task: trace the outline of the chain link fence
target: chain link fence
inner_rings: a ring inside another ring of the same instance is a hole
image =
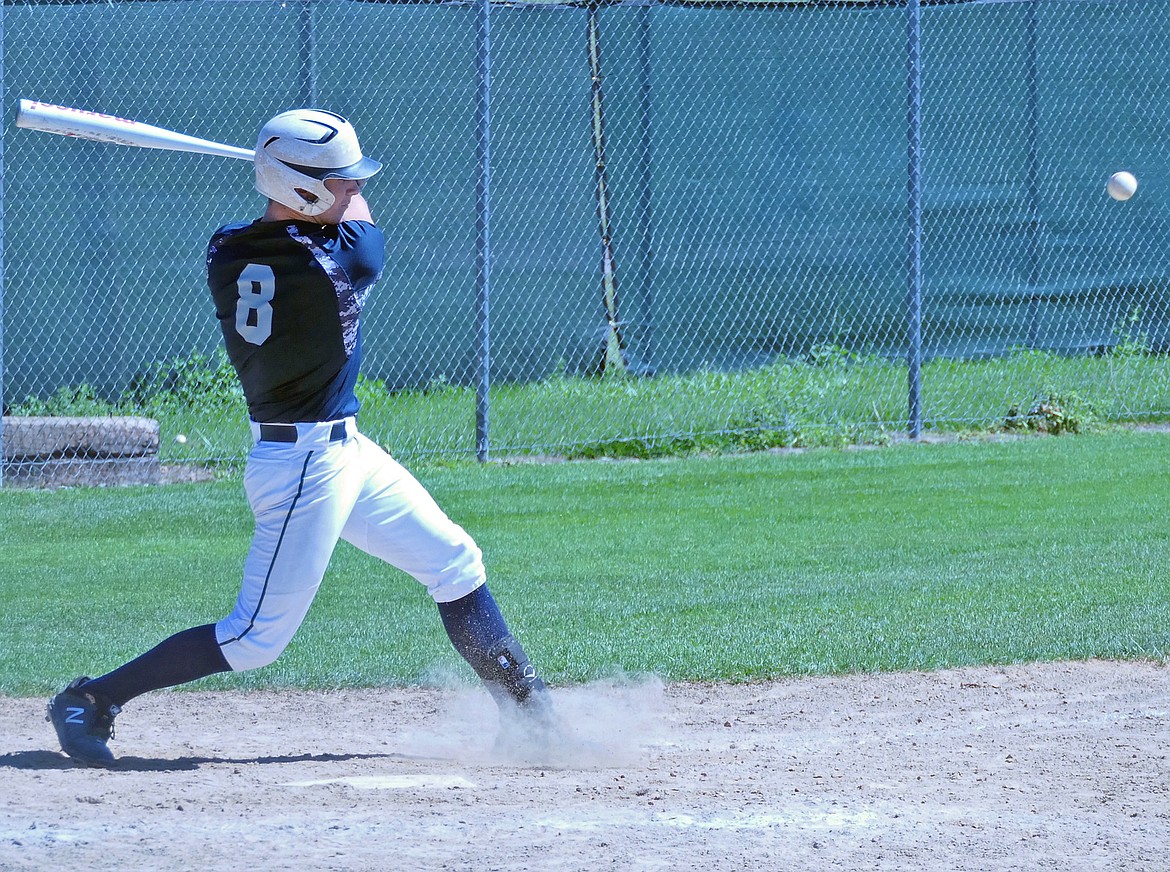
[[[594,453],[733,437],[748,445],[879,439],[894,432],[998,426],[1073,426],[1078,419],[1145,420],[1170,414],[1166,352],[1170,337],[1170,17],[1162,0],[1046,0],[855,2],[362,2],[358,0],[178,0],[3,4],[2,374],[8,480],[44,471],[53,460],[129,458],[190,465],[241,460],[250,444],[244,405],[223,355],[203,272],[204,246],[215,227],[261,213],[247,162],[94,143],[16,129],[11,123],[20,97],[89,109],[249,147],[261,122],[284,109],[315,104],[351,118],[368,153],[387,164],[366,193],[388,239],[387,268],[366,309],[362,429],[402,458]],[[1127,203],[1106,197],[1105,181],[1116,169],[1135,173],[1140,189]],[[79,435],[64,420],[127,435],[127,447]]]

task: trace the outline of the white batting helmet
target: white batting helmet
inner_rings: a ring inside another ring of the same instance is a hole
[[[336,200],[323,183],[329,178],[367,179],[383,168],[379,162],[363,156],[356,133],[350,123],[340,115],[322,110],[298,109],[279,113],[264,125],[259,134],[255,151],[255,187],[265,196],[307,216],[319,215],[330,208]]]

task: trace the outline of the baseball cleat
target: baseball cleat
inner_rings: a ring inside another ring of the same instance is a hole
[[[117,705],[101,706],[93,695],[85,692],[84,686],[90,679],[85,676],[75,680],[49,701],[46,719],[53,724],[63,751],[72,759],[86,766],[107,768],[114,765],[115,758],[107,746],[107,741],[114,736],[113,722],[120,709]]]

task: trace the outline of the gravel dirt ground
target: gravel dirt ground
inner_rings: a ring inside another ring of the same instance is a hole
[[[162,692],[135,700],[118,719],[116,770],[81,769],[60,753],[41,699],[0,698],[0,771],[4,798],[0,821],[0,870],[34,869],[561,870],[1106,870],[1170,869],[1170,668],[1166,664],[1092,662],[796,679],[744,684],[666,684],[646,678],[553,689],[569,740],[546,753],[523,747],[504,753],[496,745],[497,717],[488,695],[474,688],[397,688],[327,692]]]

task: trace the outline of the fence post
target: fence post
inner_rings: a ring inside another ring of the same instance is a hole
[[[490,0],[476,0],[476,67],[478,82],[476,113],[476,148],[478,169],[476,191],[477,246],[476,251],[477,280],[476,297],[477,356],[478,364],[476,395],[476,454],[478,462],[486,462],[489,456],[490,370],[490,194],[491,171],[490,156]]]
[[[314,0],[301,0],[300,11],[300,65],[299,76],[300,105],[307,108],[317,108],[317,99],[315,53]]]
[[[921,394],[922,322],[922,290],[921,157],[921,129],[922,107],[921,80],[921,0],[907,0],[908,60],[908,227],[907,254],[908,278],[907,308],[908,350],[908,428],[910,438],[915,439],[920,436],[922,423]]]
[[[1039,301],[1039,236],[1041,231],[1039,201],[1039,159],[1038,30],[1036,2],[1032,0],[1028,5],[1026,25],[1027,59],[1027,116],[1026,123],[1027,157],[1026,177],[1028,218],[1026,231],[1027,253],[1027,277],[1029,298],[1027,344],[1029,349],[1035,349],[1038,339]]]
[[[0,488],[4,485],[4,459],[5,455],[3,425],[4,393],[4,376],[5,372],[4,359],[4,296],[6,281],[4,266],[4,259],[6,242],[4,218],[4,185],[5,165],[3,143],[3,137],[0,135]],[[4,41],[5,37],[4,4],[0,1],[0,96],[5,93]]]
[[[639,120],[640,137],[639,158],[639,214],[642,288],[642,315],[644,323],[638,351],[642,359],[640,368],[644,375],[655,374],[654,351],[655,312],[654,307],[654,267],[653,180],[652,143],[651,38],[651,10],[647,1],[639,7],[639,74],[641,89]]]

